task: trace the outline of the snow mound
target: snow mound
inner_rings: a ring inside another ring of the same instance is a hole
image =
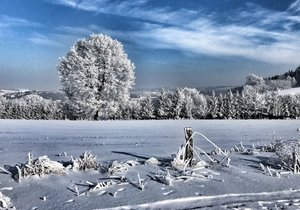
[[[159,162],[156,158],[152,157],[150,158],[146,161],[146,164],[151,165],[160,165],[161,164],[160,161]]]

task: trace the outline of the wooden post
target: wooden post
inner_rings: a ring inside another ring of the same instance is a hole
[[[296,148],[295,151],[293,153],[293,157],[294,169],[294,173],[298,173],[299,171],[299,167],[298,163],[299,163],[296,153]]]
[[[192,166],[193,152],[193,142],[192,135],[193,133],[192,128],[188,127],[184,129],[185,131],[185,137],[187,145],[185,149],[185,154],[184,161],[189,160],[188,166]]]

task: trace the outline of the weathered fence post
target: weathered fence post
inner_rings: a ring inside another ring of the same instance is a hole
[[[294,170],[294,173],[298,173],[299,171],[299,161],[297,156],[296,149],[295,150],[293,153],[293,158],[294,168],[293,166]]]
[[[193,142],[192,135],[193,133],[192,128],[188,127],[184,129],[185,133],[185,137],[187,145],[186,144],[185,153],[184,161],[188,160],[189,162],[188,161],[189,166],[192,166],[193,152]]]

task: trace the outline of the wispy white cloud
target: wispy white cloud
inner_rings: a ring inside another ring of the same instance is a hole
[[[29,38],[27,39],[31,42],[35,44],[40,45],[54,47],[62,47],[63,45],[59,42],[55,40],[51,39],[51,37],[38,33],[36,33]]]
[[[196,16],[197,12],[196,11],[183,9],[173,11],[168,8],[164,7],[157,8],[147,6],[148,0],[142,0],[120,1],[98,0],[51,0],[53,1],[45,0],[47,1],[56,4],[62,5],[76,9],[99,13],[114,15],[129,17],[147,21],[151,21],[155,22],[173,24],[182,24],[191,18]],[[175,18],[178,21],[173,22]]]
[[[299,16],[295,16],[289,11],[299,8],[300,0],[297,0],[294,4],[289,7],[287,11],[279,12],[261,8],[256,6],[256,12],[248,11],[241,11],[237,15],[241,18],[246,18],[256,20],[255,23],[248,23],[240,22],[221,24],[212,18],[207,16],[199,17],[191,21],[183,27],[179,26],[158,26],[154,29],[146,30],[136,34],[140,43],[148,43],[148,47],[172,49],[177,49],[183,51],[213,56],[226,57],[242,57],[259,61],[276,64],[282,64],[299,65],[300,49],[300,30],[293,30],[293,25],[299,22]],[[280,24],[286,24],[282,28]],[[151,43],[157,43],[154,45]]]
[[[300,11],[300,0],[296,0],[295,2],[290,5],[289,10],[291,10]]]
[[[147,0],[125,1],[93,0],[54,0],[55,3],[78,9],[99,13],[118,15],[141,20],[146,20],[141,28],[138,30],[128,32],[109,30],[95,25],[84,28],[80,28],[64,26],[60,29],[72,34],[86,34],[92,32],[98,32],[107,33],[119,39],[127,39],[145,47],[161,49],[171,49],[180,50],[184,52],[214,56],[225,57],[241,57],[269,63],[280,64],[294,64],[299,65],[300,49],[300,34],[299,30],[294,30],[295,24],[299,24],[300,20],[297,11],[300,11],[300,0],[296,0],[286,11],[275,11],[249,4],[247,10],[237,12],[235,21],[220,24],[214,17],[214,15],[202,15],[191,10],[182,9],[178,10],[174,10],[164,7],[159,8],[147,6]]]
[[[214,56],[234,56],[257,60],[270,63],[293,64],[299,64],[300,46],[299,33],[285,35],[284,33],[278,33],[265,31],[250,27],[232,26],[225,26],[216,28],[213,24],[205,26],[204,30],[200,29],[196,30],[186,30],[178,27],[166,28],[160,28],[142,33],[137,34],[141,43],[148,43],[143,41],[143,39],[150,39],[149,43],[157,43],[153,47],[171,49],[178,49],[178,50]],[[276,39],[272,42],[259,44],[260,38],[257,37]]]
[[[41,25],[41,24],[25,19],[9,16],[3,15],[1,16],[0,17],[0,28],[20,27],[40,27]]]

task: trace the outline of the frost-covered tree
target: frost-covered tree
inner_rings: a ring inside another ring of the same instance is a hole
[[[131,111],[131,119],[139,120],[141,117],[140,115],[141,111],[141,106],[139,102],[137,101],[132,101],[131,99],[130,103]]]
[[[5,112],[5,106],[7,102],[5,98],[1,95],[0,96],[0,118],[4,118]]]
[[[197,119],[202,119],[206,118],[206,117],[208,110],[208,104],[206,99],[203,94],[201,94],[197,91],[191,96],[193,97],[194,105],[193,110],[192,108],[193,117]]]
[[[185,97],[185,99],[182,111],[182,117],[184,118],[193,119],[192,110],[194,106],[193,101],[193,99],[191,95],[190,94],[186,94]]]
[[[195,118],[197,119],[201,118],[205,118],[207,113],[207,102],[205,97],[201,94],[194,88],[184,88],[178,90],[179,94],[182,99],[181,117],[191,119]]]
[[[179,119],[181,116],[181,112],[184,102],[184,95],[182,90],[178,88],[173,97],[172,101],[174,113],[174,117],[175,119]]]
[[[235,117],[234,115],[235,113],[235,108],[233,104],[234,100],[233,102],[234,96],[230,90],[226,95],[225,93],[224,102],[224,117],[228,119],[231,119]]]
[[[255,86],[259,86],[257,85],[261,86],[265,84],[265,82],[263,78],[254,74],[249,74],[246,79],[246,85]]]
[[[174,112],[173,108],[172,95],[169,91],[166,91],[163,89],[160,94],[158,98],[159,102],[158,107],[158,117],[162,119],[169,119],[173,118]]]
[[[241,117],[240,106],[239,102],[240,98],[240,94],[237,90],[236,93],[234,95],[232,104],[234,109],[234,110],[233,114],[235,119],[240,119]]]
[[[140,100],[140,115],[141,119],[153,119],[154,117],[154,107],[152,98],[150,94],[151,93],[145,93],[143,97]]]
[[[247,90],[243,90],[240,96],[239,101],[240,106],[239,110],[241,118],[242,119],[249,119],[251,117],[250,114],[250,95]]]
[[[289,103],[288,101],[290,113],[292,118],[293,118],[297,119],[300,115],[300,96],[299,94],[297,95],[292,95],[288,96],[290,97]]]
[[[217,118],[218,108],[218,99],[215,94],[215,92],[213,91],[209,101],[209,115],[210,115],[209,117],[213,119],[216,119]]]
[[[223,94],[220,94],[218,98],[218,111],[217,113],[218,119],[223,119],[224,117],[224,99]]]
[[[273,118],[280,118],[282,115],[282,111],[281,106],[282,108],[282,103],[278,94],[278,92],[274,92],[273,91],[272,96],[270,103],[270,114],[271,114]]]
[[[265,96],[264,94],[254,93],[253,96],[253,108],[252,112],[253,114],[252,118],[256,119],[260,119],[265,118],[266,103]]]
[[[124,52],[122,44],[108,36],[101,34],[94,34],[89,37],[79,40],[70,50],[65,57],[61,58],[58,67],[59,76],[65,92],[68,98],[75,116],[76,117],[82,119],[102,119],[113,118],[122,104],[126,104],[129,98],[129,89],[132,88],[134,80],[134,65],[128,58],[126,53]]]

